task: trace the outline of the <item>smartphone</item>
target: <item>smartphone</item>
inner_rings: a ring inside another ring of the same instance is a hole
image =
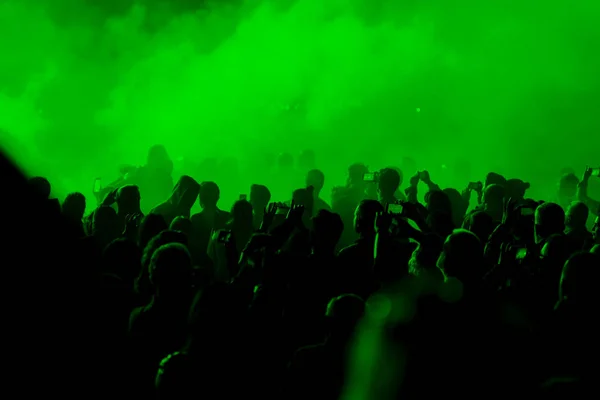
[[[275,203],[276,209],[276,214],[280,215],[284,215],[287,214],[290,209],[290,206],[289,206],[284,203]]]
[[[395,215],[399,215],[402,214],[403,210],[403,205],[401,204],[389,204],[388,207],[388,212]]]
[[[363,181],[366,182],[376,182],[377,180],[377,174],[375,173],[365,173],[363,176]]]
[[[530,216],[534,214],[535,212],[536,211],[532,208],[522,207],[521,210],[521,216]]]
[[[527,248],[519,248],[516,253],[516,259],[518,260],[522,260],[526,258],[527,256]]]
[[[477,191],[481,191],[483,187],[483,184],[480,182],[470,182],[468,186],[469,190]]]
[[[239,200],[242,201],[246,201],[247,199],[247,195],[243,194],[242,193],[239,197]]]
[[[218,239],[217,239],[219,243],[229,243],[231,239],[231,236],[232,232],[227,230],[221,230],[218,235]]]
[[[94,182],[93,191],[94,194],[99,193],[102,189],[102,183],[101,178],[96,178]]]
[[[593,168],[592,171],[592,176],[599,177],[600,177],[600,168]]]

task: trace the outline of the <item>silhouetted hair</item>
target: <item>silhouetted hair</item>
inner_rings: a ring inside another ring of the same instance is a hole
[[[364,174],[368,173],[368,169],[364,164],[360,163],[355,163],[351,165],[350,165],[348,169],[348,177],[350,181],[351,182],[363,181]]]
[[[444,274],[448,277],[453,277],[465,282],[472,282],[483,275],[483,248],[481,242],[477,236],[471,232],[461,229],[457,229],[446,240],[443,247],[444,250],[442,256],[443,261],[439,266]]]
[[[172,221],[170,226],[169,229],[170,230],[181,232],[185,234],[189,237],[191,233],[192,229],[192,223],[190,219],[190,218],[185,217],[181,216],[178,216]]]
[[[565,228],[565,213],[562,207],[555,203],[543,203],[537,207],[535,221],[536,227],[536,231],[540,237],[546,238],[553,234],[563,232]]]
[[[153,253],[149,267],[149,278],[150,282],[155,288],[162,289],[180,289],[187,285],[191,288],[192,261],[188,249],[183,245],[179,243],[170,243],[160,247]]]
[[[201,206],[205,205],[214,206],[218,201],[220,197],[220,190],[218,186],[215,182],[208,181],[200,183],[199,197],[199,201]]]
[[[266,186],[257,184],[252,184],[250,191],[250,200],[253,201],[258,200],[259,203],[264,203],[266,206],[270,202],[271,198],[271,193]]]
[[[51,194],[51,185],[47,178],[37,176],[39,177],[33,177],[28,180],[29,184],[32,190],[32,192],[38,195],[44,199],[48,199]]]
[[[560,187],[571,186],[575,186],[579,184],[579,180],[575,174],[571,173],[567,173],[567,174],[562,175],[559,181],[559,185]]]
[[[362,200],[356,209],[355,214],[355,227],[357,234],[374,232],[374,227],[375,221],[377,214],[384,211],[383,206],[378,201],[374,200]]]
[[[589,217],[589,208],[585,203],[578,201],[571,203],[568,209],[566,215],[566,224],[570,227],[585,227],[586,224]]]
[[[307,183],[312,185],[317,189],[322,189],[324,185],[325,180],[325,176],[323,172],[322,171],[317,169],[312,169],[314,170],[310,170],[307,174],[307,180],[306,178]]]
[[[141,249],[145,249],[147,245],[151,240],[153,238],[163,231],[167,230],[169,227],[166,222],[163,216],[156,214],[148,214],[142,219],[139,230],[139,238],[138,243]]]
[[[392,168],[385,168],[380,171],[379,184],[380,188],[384,188],[392,193],[396,191],[400,185],[401,181],[400,175],[398,171]]]
[[[68,194],[63,202],[62,206],[62,210],[63,214],[72,219],[82,220],[86,207],[86,199],[84,195],[78,192]]]
[[[505,177],[497,173],[493,172],[489,172],[485,178],[484,187],[495,184],[497,185],[504,186],[506,185],[507,181]]]
[[[596,254],[580,252],[571,256],[564,265],[560,282],[560,291],[561,297],[565,298],[569,301],[575,301],[583,305],[595,307],[598,303],[600,299],[597,294],[597,286],[600,279],[600,257]]]

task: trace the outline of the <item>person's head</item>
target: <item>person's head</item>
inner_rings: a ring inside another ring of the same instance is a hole
[[[460,229],[453,232],[446,240],[443,246],[443,250],[437,261],[437,266],[447,278],[455,278],[464,283],[473,283],[482,276],[483,270],[483,247],[478,237],[474,233]]]
[[[485,187],[483,194],[483,202],[484,210],[490,214],[494,218],[492,219],[498,220],[502,218],[503,209],[504,205],[505,191],[505,187],[498,184],[492,184]]]
[[[251,203],[245,200],[239,200],[234,203],[231,211],[232,219],[234,225],[240,227],[246,227],[251,228],[253,225],[253,209]]]
[[[530,188],[530,184],[525,182],[520,179],[509,179],[506,183],[506,197],[511,198],[518,201],[523,200],[525,197],[526,191]]]
[[[139,231],[139,245],[141,249],[144,249],[150,240],[156,236],[163,231],[168,230],[168,225],[165,220],[164,216],[157,214],[149,214],[144,216],[140,224]]]
[[[431,191],[426,194],[425,198],[427,209],[429,213],[438,212],[442,212],[447,214],[452,215],[452,204],[450,198],[446,192],[442,191],[434,190],[436,191]]]
[[[254,213],[262,213],[269,203],[271,199],[271,194],[268,188],[263,185],[253,184],[250,189],[250,197],[249,201],[252,206]]]
[[[192,224],[191,219],[183,216],[179,216],[172,220],[169,230],[177,231],[186,234],[189,238],[192,231]]]
[[[202,187],[191,177],[186,175],[182,175],[175,186],[172,198],[171,199],[175,202],[174,206],[178,207],[179,211],[185,213],[187,215],[196,201],[197,197]]]
[[[200,205],[203,209],[205,208],[212,209],[216,208],[220,197],[220,190],[218,186],[215,182],[204,182],[200,184],[199,197],[199,201]]]
[[[543,203],[536,208],[535,215],[535,223],[534,228],[535,244],[542,244],[547,239],[554,234],[561,234],[565,229],[565,212],[560,205],[553,203]]]
[[[546,239],[540,253],[540,256],[543,261],[546,275],[554,274],[557,280],[564,264],[572,253],[573,247],[571,243],[565,235],[559,234],[554,234]]]
[[[177,243],[171,243],[159,247],[152,255],[149,267],[149,279],[151,284],[155,291],[155,295],[160,296],[170,296],[188,292],[191,288],[192,264],[190,253],[184,245]]]
[[[401,181],[400,175],[396,169],[390,168],[385,168],[380,171],[378,185],[378,192],[381,197],[393,197],[400,185]]]
[[[51,185],[47,178],[37,176],[39,177],[34,177],[30,178],[28,182],[31,189],[34,194],[44,199],[49,199],[51,194]]]
[[[141,197],[139,187],[135,185],[127,185],[120,188],[117,192],[116,201],[119,213],[123,214],[140,213],[140,205]]]
[[[491,215],[482,211],[478,211],[473,213],[469,216],[468,221],[469,230],[475,234],[481,241],[483,243],[487,242],[489,237],[495,229],[496,225]]]
[[[489,172],[486,176],[484,183],[484,188],[491,185],[496,185],[505,186],[507,182],[506,178],[503,176],[499,174],[494,172]]]
[[[170,159],[166,149],[163,145],[153,145],[148,151],[146,164],[151,167],[162,168],[169,165]]]
[[[309,170],[306,177],[306,186],[313,186],[315,195],[318,195],[323,188],[325,180],[325,176],[323,172],[317,169]]]
[[[457,189],[451,188],[443,189],[443,193],[447,196],[450,203],[450,208],[452,213],[452,217],[455,225],[458,226],[462,225],[464,217],[469,205],[469,203],[465,201],[460,193]]]
[[[558,185],[558,195],[562,203],[569,203],[575,200],[578,186],[579,180],[575,174],[572,173],[568,173],[561,176]]]
[[[559,297],[561,301],[567,301],[575,303],[581,306],[589,306],[593,308],[598,305],[599,299],[597,292],[597,286],[600,281],[600,257],[596,254],[580,252],[571,256],[564,265],[560,281],[559,292]]]
[[[315,250],[333,253],[340,239],[344,229],[343,221],[339,215],[325,210],[320,210],[312,219],[312,235],[313,247]]]
[[[305,206],[305,215],[312,216],[314,205],[314,193],[313,189],[309,188],[304,188],[300,189],[296,189],[292,195],[292,200],[295,205]]]
[[[96,237],[107,241],[107,243],[119,236],[120,232],[119,220],[116,212],[112,207],[106,206],[101,206],[94,211],[92,225],[92,234]]]
[[[375,236],[375,221],[378,213],[384,212],[383,206],[378,201],[372,200],[362,200],[355,210],[354,224],[354,228],[357,233],[362,236]]]
[[[410,260],[409,261],[409,273],[414,276],[420,276],[424,274],[430,273],[434,275],[440,273],[439,269],[437,269],[437,261],[443,249],[443,241],[441,237],[432,233],[427,233],[421,239],[417,248],[413,252]]]
[[[565,224],[568,229],[574,230],[585,229],[589,215],[589,209],[585,203],[577,201],[570,204],[567,210],[566,215],[566,219]]]
[[[364,300],[358,296],[353,294],[344,294],[329,300],[325,314],[329,324],[330,330],[330,338],[344,340],[349,338],[358,324],[365,314],[366,308]]]
[[[86,200],[84,195],[78,192],[68,194],[62,205],[62,213],[68,218],[73,221],[81,221],[84,215],[86,207]]]
[[[362,187],[364,184],[364,175],[369,172],[367,167],[361,163],[355,163],[350,165],[348,169],[347,186],[358,186]]]

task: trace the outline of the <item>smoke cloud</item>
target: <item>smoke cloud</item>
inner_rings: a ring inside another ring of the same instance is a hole
[[[174,157],[236,156],[250,171],[259,169],[252,157],[313,147],[324,169],[341,174],[347,164],[361,159],[374,166],[397,165],[402,156],[411,155],[421,165],[453,164],[457,159],[471,159],[478,175],[492,169],[530,179],[546,179],[567,164],[576,168],[599,161],[598,108],[600,57],[598,51],[600,4],[590,1],[571,3],[505,1],[500,5],[469,1],[400,2],[367,0],[227,1],[215,2],[167,1],[5,0],[0,2],[0,142],[29,172],[47,175],[62,190],[85,190],[95,175],[113,173],[118,163],[143,163],[147,147],[162,142]]]

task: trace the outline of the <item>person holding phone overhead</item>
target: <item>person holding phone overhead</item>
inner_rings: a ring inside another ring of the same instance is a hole
[[[587,205],[590,211],[592,217],[598,216],[600,212],[600,201],[593,199],[588,196],[588,187],[590,178],[593,177],[600,178],[600,168],[593,168],[587,167],[583,175],[582,179],[579,183],[577,189],[577,199]]]

